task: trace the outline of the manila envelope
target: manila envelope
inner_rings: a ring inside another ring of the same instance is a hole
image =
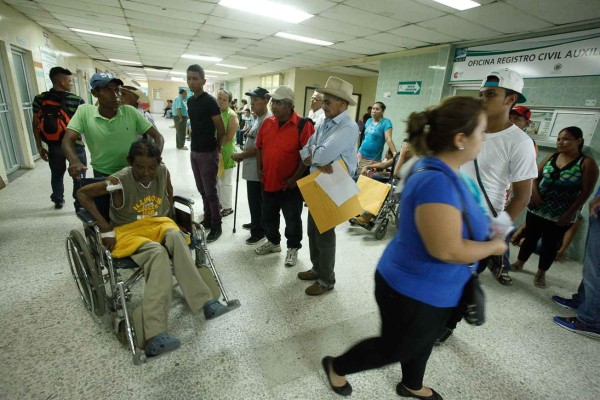
[[[361,205],[358,199],[358,195],[354,196],[338,207],[320,186],[315,182],[315,178],[322,172],[317,171],[297,181],[298,186],[320,233],[323,233],[350,219],[361,213],[362,209]],[[345,166],[342,161],[342,165]]]
[[[217,177],[223,177],[224,175],[224,162],[223,158],[221,154],[219,154],[218,165]]]
[[[359,188],[358,199],[363,209],[373,215],[377,216],[386,197],[390,189],[390,185],[385,184],[360,174],[357,184]]]

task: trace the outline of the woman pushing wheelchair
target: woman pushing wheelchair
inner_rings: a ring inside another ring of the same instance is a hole
[[[160,149],[153,143],[143,140],[132,143],[127,159],[129,166],[110,176],[104,181],[84,186],[76,193],[80,203],[96,220],[101,233],[102,242],[115,258],[129,257],[144,270],[145,284],[142,304],[132,312],[136,334],[147,356],[156,356],[180,347],[180,341],[167,333],[168,315],[172,297],[172,273],[174,274],[191,309],[195,312],[203,308],[206,319],[215,318],[231,310],[213,298],[211,291],[203,280],[192,258],[186,236],[173,220],[173,190],[168,169],[161,162]],[[96,206],[93,198],[110,194],[109,223]]]

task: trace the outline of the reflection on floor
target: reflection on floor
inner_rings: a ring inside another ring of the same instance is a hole
[[[82,306],[68,268],[63,242],[71,229],[81,229],[69,200],[63,210],[54,210],[50,199],[49,168],[40,160],[36,167],[0,191],[0,330],[0,397],[8,399],[89,399],[93,398],[186,399],[334,399],[319,365],[322,356],[338,354],[359,339],[378,333],[379,320],[373,294],[373,270],[393,231],[392,227],[383,241],[374,241],[373,234],[345,223],[337,228],[337,285],[334,291],[314,299],[303,294],[307,283],[297,280],[296,273],[309,267],[308,241],[304,239],[297,266],[287,269],[283,264],[285,253],[256,257],[254,248],[243,243],[249,234],[240,226],[249,221],[244,180],[240,182],[236,234],[232,234],[233,215],[224,218],[224,235],[209,247],[231,295],[241,300],[243,307],[211,322],[200,315],[192,315],[180,297],[175,296],[170,317],[171,333],[182,340],[182,349],[141,366],[133,366],[128,352],[110,332],[108,319],[96,320]],[[462,324],[444,346],[433,350],[425,381],[448,399],[600,399],[598,341],[567,332],[552,323],[552,316],[570,314],[550,301],[551,294],[567,295],[577,288],[581,275],[581,264],[572,262],[558,263],[548,273],[549,288],[543,291],[532,286],[533,272],[538,258],[534,256],[523,273],[513,274],[515,282],[511,288],[498,285],[487,271],[483,276],[489,304],[488,322],[478,329]],[[164,160],[170,170],[176,193],[196,199],[196,211],[201,215],[201,204],[189,165],[189,151],[175,150],[175,136],[170,121],[158,116],[159,129],[166,137]],[[402,374],[398,364],[383,369],[349,376],[357,399],[397,399],[394,389]]]

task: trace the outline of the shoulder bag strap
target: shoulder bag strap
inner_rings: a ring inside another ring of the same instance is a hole
[[[477,159],[474,159],[474,166],[475,168],[477,181],[480,188],[483,194],[489,209],[494,217],[497,217],[498,215],[489,198],[482,182],[478,165]]]
[[[461,204],[461,212],[463,220],[466,224],[469,238],[472,239],[474,238],[472,227],[466,209],[464,198],[462,192],[459,187],[453,179],[453,178],[449,176],[446,172],[439,168],[433,167],[429,167],[421,167],[414,170],[411,173],[407,178],[407,179],[415,173],[424,171],[433,170],[441,172],[448,177],[453,185],[457,191],[460,198]]]

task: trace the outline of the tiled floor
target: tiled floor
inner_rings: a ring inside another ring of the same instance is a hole
[[[232,235],[233,215],[224,219],[224,236],[209,247],[232,297],[239,298],[243,307],[209,323],[200,315],[192,315],[180,297],[175,296],[170,320],[171,332],[183,341],[181,349],[136,368],[127,351],[110,332],[109,319],[94,319],[82,306],[68,268],[63,242],[71,229],[82,229],[69,202],[63,210],[54,210],[49,199],[49,169],[41,160],[33,171],[29,171],[0,192],[0,399],[94,399],[99,398],[132,399],[333,399],[320,366],[321,356],[338,354],[359,339],[377,333],[379,322],[373,295],[373,270],[393,231],[382,241],[376,241],[367,231],[344,224],[337,228],[337,284],[335,290],[319,298],[309,298],[303,291],[307,284],[298,280],[295,273],[309,267],[308,247],[301,249],[297,267],[283,267],[284,253],[259,257],[244,242],[248,235],[240,226],[248,221],[244,182],[240,182],[237,233]],[[549,272],[549,288],[543,291],[532,286],[534,256],[525,273],[515,274],[513,287],[499,286],[487,272],[482,276],[488,298],[488,322],[478,329],[462,324],[446,345],[433,351],[425,381],[448,399],[600,399],[600,342],[564,331],[551,321],[554,314],[570,314],[550,301],[551,294],[569,295],[576,288],[581,277],[581,264],[572,262],[559,263]],[[174,129],[169,129],[170,122],[158,117],[159,128],[168,141],[163,156],[171,172],[176,193],[197,199],[197,212],[201,204],[189,166],[188,151],[175,151]],[[401,371],[397,364],[383,369],[349,376],[357,399],[393,399]]]

